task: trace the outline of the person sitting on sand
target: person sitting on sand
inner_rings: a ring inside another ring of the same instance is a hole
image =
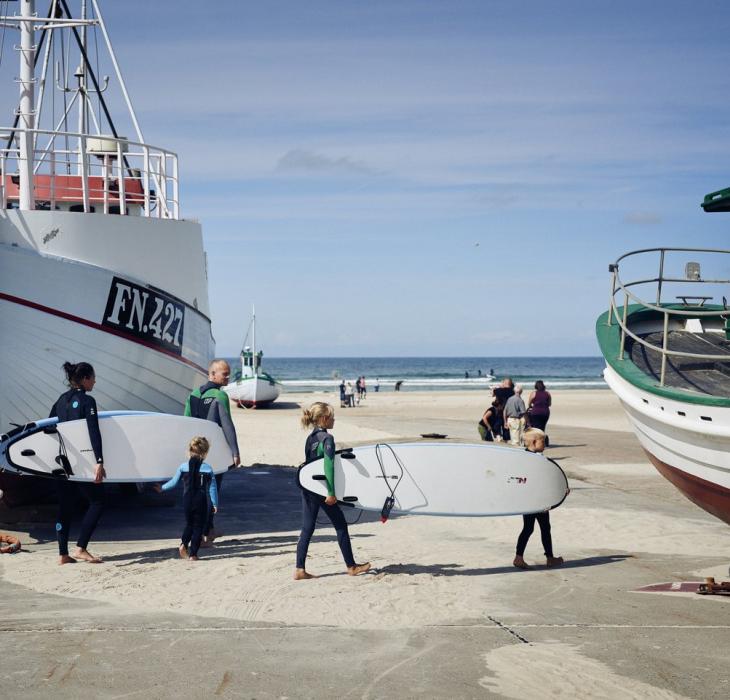
[[[217,486],[212,467],[204,461],[210,448],[209,441],[204,437],[193,437],[188,446],[189,461],[181,464],[176,473],[171,479],[162,485],[156,484],[154,489],[160,492],[173,489],[183,477],[184,484],[183,500],[186,522],[179,547],[179,557],[197,561],[204,530],[208,522],[211,509],[216,514],[218,510],[218,499]]]
[[[305,464],[324,457],[324,471],[328,494],[326,498],[302,488],[302,508],[303,524],[297,547],[294,580],[317,578],[306,571],[305,565],[309,544],[314,531],[318,512],[321,507],[335,528],[338,541],[349,575],[354,576],[370,570],[370,563],[357,564],[354,559],[346,521],[335,496],[334,471],[335,443],[333,436],[327,431],[333,428],[335,421],[333,406],[323,402],[315,402],[307,409],[303,409],[301,424],[303,428],[314,427],[305,444]]]
[[[56,530],[59,550],[59,565],[74,563],[79,560],[91,563],[101,563],[101,559],[91,554],[87,547],[104,509],[105,499],[105,490],[102,482],[106,475],[103,462],[102,445],[96,402],[89,394],[97,381],[92,364],[82,362],[75,364],[66,361],[63,366],[70,389],[58,398],[51,410],[49,417],[57,417],[59,422],[72,421],[84,418],[87,424],[91,448],[96,464],[93,483],[80,482],[58,479],[56,483],[59,508]],[[68,547],[69,531],[79,496],[87,501],[88,506],[83,518],[75,552],[73,557],[69,556]]]
[[[534,530],[536,519],[540,527],[542,543],[547,561],[547,567],[554,567],[559,566],[564,562],[563,558],[554,556],[553,552],[549,511],[523,515],[523,528],[518,538],[516,549],[516,555],[513,562],[514,566],[521,569],[529,569],[530,567],[525,561],[523,557],[528,541]],[[524,432],[524,440],[526,448],[530,452],[542,453],[545,448],[545,432],[534,428]]]

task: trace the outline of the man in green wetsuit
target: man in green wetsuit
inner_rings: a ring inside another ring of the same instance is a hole
[[[191,392],[186,402],[184,415],[213,421],[221,427],[232,454],[232,458],[234,466],[240,466],[240,455],[235,428],[232,421],[228,395],[222,389],[228,382],[230,375],[230,367],[227,361],[220,359],[214,359],[208,366],[208,382]],[[213,526],[213,515],[212,510],[204,533],[206,538],[206,543],[210,543],[216,536]],[[219,494],[222,481],[222,473],[215,477]]]

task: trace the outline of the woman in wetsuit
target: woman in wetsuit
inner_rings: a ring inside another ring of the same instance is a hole
[[[531,567],[524,561],[524,553],[528,542],[533,532],[536,520],[540,528],[541,539],[546,559],[547,567],[556,567],[562,565],[564,561],[563,557],[555,556],[553,551],[549,510],[539,513],[523,514],[523,528],[518,538],[516,549],[516,555],[513,561],[514,567],[527,570]],[[545,434],[542,430],[531,428],[524,432],[524,440],[527,451],[542,453],[545,448]]]
[[[353,555],[346,521],[335,496],[334,485],[334,468],[335,446],[334,438],[327,431],[335,425],[334,410],[331,405],[323,402],[314,402],[309,409],[304,409],[301,422],[303,428],[314,427],[305,443],[305,463],[311,462],[324,457],[324,473],[327,485],[328,497],[324,497],[302,489],[302,506],[303,524],[297,547],[295,580],[317,578],[306,571],[305,564],[309,544],[314,531],[318,512],[321,507],[335,528],[338,542],[346,565],[348,574],[354,576],[370,570],[370,563],[356,564]]]
[[[86,418],[92,449],[96,460],[95,479],[93,483],[74,482],[59,478],[57,485],[59,511],[56,529],[59,548],[59,564],[63,565],[81,560],[91,563],[100,563],[101,559],[91,554],[87,548],[104,508],[105,492],[102,481],[106,476],[103,464],[102,443],[95,400],[87,394],[94,388],[96,380],[94,369],[89,363],[83,362],[76,364],[65,362],[63,368],[66,374],[69,390],[63,393],[54,404],[48,417],[58,417],[58,423]],[[87,509],[83,517],[81,529],[73,557],[69,555],[68,548],[69,531],[79,495],[87,502]]]

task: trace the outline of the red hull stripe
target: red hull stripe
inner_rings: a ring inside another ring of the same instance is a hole
[[[192,361],[167,350],[156,346],[149,342],[119,330],[113,329],[77,316],[24,299],[0,292],[0,300],[3,300],[40,311],[60,318],[92,328],[98,331],[113,335],[143,346],[170,357],[187,365],[192,367],[203,374],[207,374],[207,370]]]
[[[701,508],[730,525],[730,490],[719,485],[690,474],[667,464],[657,458],[649,452],[645,450],[650,460],[657,470],[690,500]]]

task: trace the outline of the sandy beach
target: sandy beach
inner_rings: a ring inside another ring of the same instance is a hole
[[[334,433],[338,447],[416,437],[425,432],[444,432],[451,439],[479,442],[475,424],[486,406],[487,394],[475,391],[372,393],[356,408],[340,409],[334,394],[285,394],[271,410],[233,410],[245,468],[226,476],[219,524],[226,535],[195,564],[175,558],[182,518],[180,507],[156,507],[153,493],[134,504],[117,504],[106,514],[92,545],[105,564],[58,567],[51,523],[13,525],[27,546],[21,554],[0,558],[1,590],[23,607],[26,600],[84,605],[84,616],[53,617],[38,626],[14,610],[0,623],[2,646],[9,650],[24,629],[23,644],[43,628],[58,634],[70,628],[112,634],[124,619],[143,620],[154,637],[155,620],[166,619],[158,632],[185,650],[168,615],[177,614],[180,628],[245,631],[313,630],[314,645],[339,643],[361,634],[360,647],[349,648],[360,697],[403,697],[381,674],[402,660],[405,672],[432,679],[422,692],[429,697],[561,697],[709,697],[711,688],[728,690],[730,679],[724,653],[730,634],[729,600],[682,594],[642,594],[634,590],[657,582],[698,579],[708,574],[726,580],[730,549],[730,530],[685,500],[648,465],[615,397],[609,391],[555,391],[548,453],[569,475],[572,493],[551,516],[556,553],[567,558],[564,569],[545,570],[538,534],[532,536],[525,559],[538,565],[530,572],[517,571],[511,565],[520,518],[473,518],[395,517],[385,524],[367,512],[350,527],[356,559],[372,561],[373,571],[359,578],[346,577],[331,527],[319,526],[309,552],[308,569],[322,577],[315,581],[292,581],[299,522],[299,497],[292,468],[301,462],[305,433],[299,427],[300,404],[327,399],[337,407]],[[298,690],[294,678],[261,662],[261,649],[251,642],[249,659],[232,672],[239,681],[246,670],[246,697],[339,696],[328,684]],[[50,691],[71,696],[74,683],[54,685],[48,637],[40,654],[28,662],[24,678],[14,677],[25,697]],[[463,634],[453,651],[466,647],[468,660],[435,673],[434,650],[445,651],[456,628]],[[389,662],[382,661],[383,638],[406,640],[426,633],[435,639],[414,649],[407,640],[397,646]],[[699,643],[706,673],[681,673],[674,666],[693,669]],[[201,681],[199,697],[213,694],[223,681]],[[220,694],[241,695],[241,686],[227,683]],[[134,679],[130,691],[150,687]],[[324,672],[325,660],[314,664]]]

